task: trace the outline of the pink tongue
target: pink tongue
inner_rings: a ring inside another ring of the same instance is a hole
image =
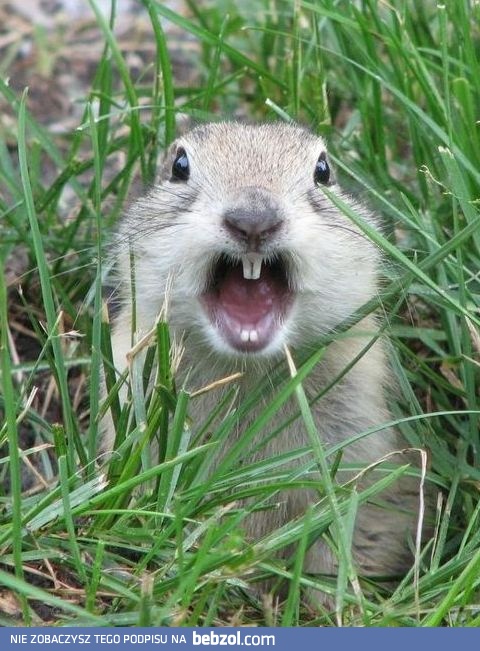
[[[269,269],[263,264],[260,278],[256,280],[248,280],[244,278],[242,265],[238,265],[227,272],[226,276],[220,284],[218,298],[220,304],[225,312],[237,321],[254,325],[274,309],[275,305],[281,302],[281,289]]]

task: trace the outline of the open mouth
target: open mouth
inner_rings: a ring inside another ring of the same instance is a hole
[[[280,256],[272,261],[265,260],[261,254],[250,253],[243,256],[237,261],[224,255],[213,265],[210,284],[201,297],[201,301],[211,322],[215,326],[222,336],[234,349],[244,352],[257,352],[267,347],[272,341],[285,320],[292,304],[294,295],[289,285],[285,261]]]

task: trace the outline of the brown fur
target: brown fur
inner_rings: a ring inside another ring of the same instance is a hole
[[[123,307],[114,328],[113,341],[114,360],[119,371],[124,370],[131,341],[130,246],[135,256],[136,296],[138,337],[152,329],[168,294],[168,320],[176,341],[183,337],[185,349],[179,372],[181,378],[188,374],[188,387],[195,389],[242,369],[238,400],[247,394],[263,374],[284,357],[284,344],[295,354],[310,347],[376,294],[379,259],[377,250],[346,217],[339,212],[313,182],[313,170],[320,153],[326,149],[322,140],[297,126],[281,124],[246,126],[232,122],[202,126],[180,138],[167,153],[158,182],[148,195],[132,205],[119,228],[115,251],[122,288]],[[222,220],[226,210],[245,202],[246,188],[260,188],[279,203],[283,227],[265,245],[268,255],[282,250],[290,262],[289,272],[296,299],[288,318],[266,350],[254,354],[234,352],[207,319],[198,299],[206,284],[214,257],[226,251],[233,256],[242,254],[242,245],[232,237]],[[313,411],[320,438],[326,447],[391,420],[384,398],[388,374],[382,343],[375,343],[333,389],[314,405]],[[359,572],[368,575],[396,575],[405,571],[413,560],[407,546],[407,536],[415,537],[419,506],[418,480],[403,478],[381,496],[392,508],[362,505],[357,518],[353,546]],[[304,384],[307,395],[315,395],[344,369],[377,332],[376,318],[369,316],[347,336],[335,340]],[[252,514],[246,523],[248,537],[255,540],[303,513],[319,496],[307,490],[294,490],[278,496],[279,508]],[[395,431],[386,427],[345,448],[343,461],[371,464],[406,446]],[[310,444],[302,419],[298,419],[263,448],[254,458],[269,457]],[[305,570],[314,573],[334,573],[337,561],[321,539],[308,550]],[[183,183],[169,181],[173,158],[180,145],[187,152],[191,170],[190,178]],[[217,391],[194,400],[195,420],[201,423],[220,396]],[[329,188],[348,202],[371,223],[376,224],[373,216],[334,185]],[[269,430],[299,407],[292,398],[269,426]],[[106,448],[112,445],[111,427],[106,434]],[[239,425],[238,437],[247,423]],[[389,459],[403,463],[404,459]]]

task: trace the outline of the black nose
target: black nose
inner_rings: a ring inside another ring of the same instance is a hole
[[[261,244],[273,236],[281,227],[283,220],[278,203],[274,196],[262,188],[252,187],[246,187],[241,190],[224,213],[224,224],[232,236],[238,241],[247,243],[249,252],[257,250]]]

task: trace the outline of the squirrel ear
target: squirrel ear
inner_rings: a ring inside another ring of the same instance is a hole
[[[159,155],[157,165],[157,174],[155,178],[155,184],[158,184],[171,178],[172,172],[172,164],[175,158],[176,154],[179,144],[176,139],[171,145]]]
[[[175,114],[176,122],[176,136],[179,137],[183,136],[195,126],[195,122],[191,115],[184,113],[179,112]]]

